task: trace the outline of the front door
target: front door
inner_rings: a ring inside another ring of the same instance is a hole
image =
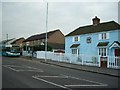
[[[100,62],[101,60],[100,64],[101,63],[100,67],[105,68],[107,68],[107,57],[100,57]]]
[[[115,49],[115,53],[114,51],[115,55],[115,64],[118,66],[120,66],[120,57],[119,59],[120,55],[120,49]]]
[[[120,57],[120,49],[115,49],[115,55],[116,57]]]

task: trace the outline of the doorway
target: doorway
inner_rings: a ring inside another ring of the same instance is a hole
[[[114,54],[115,52],[115,64],[118,66],[120,66],[120,49],[115,49]]]
[[[115,53],[114,51],[116,57],[120,57],[120,49],[115,49]]]

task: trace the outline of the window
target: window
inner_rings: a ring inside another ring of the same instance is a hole
[[[103,34],[99,34],[99,40],[102,40],[109,39],[109,33],[101,33]]]
[[[77,49],[72,49],[72,54],[77,54]]]
[[[87,43],[91,43],[91,37],[87,37],[86,41]]]
[[[106,33],[102,33],[102,39],[107,39]]]
[[[73,42],[81,41],[80,40],[80,39],[77,35],[76,37],[73,37]]]
[[[107,49],[105,48],[99,48],[99,55],[102,56],[107,56]]]
[[[45,42],[45,39],[41,39],[41,42]]]

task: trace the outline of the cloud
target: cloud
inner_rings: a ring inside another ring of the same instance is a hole
[[[96,14],[101,20],[101,22],[106,21],[114,20],[117,21],[118,9],[117,4],[118,6],[117,2],[58,2],[49,2],[48,21],[48,31],[51,30],[59,28],[65,34],[66,34],[81,26],[86,26],[84,25],[92,24],[92,19]],[[26,38],[34,34],[45,32],[45,28],[46,12],[46,4],[45,2],[39,3],[41,2],[6,2],[2,3],[2,23],[3,29],[2,27],[3,33],[4,40],[7,33],[8,33],[10,38],[14,38],[14,37],[18,38],[22,36]]]
[[[0,41],[2,41],[2,3],[0,3]]]
[[[1,2],[45,2],[43,1],[52,2],[118,2],[120,0],[1,0]]]

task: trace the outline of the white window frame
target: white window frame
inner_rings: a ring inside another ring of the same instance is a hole
[[[74,36],[73,38],[73,42],[77,42],[80,41],[80,36]]]
[[[76,48],[72,48],[72,54],[74,54],[78,55],[78,49]]]
[[[107,55],[107,48],[105,47],[102,47],[98,48],[98,55],[104,57],[108,56]]]
[[[103,33],[99,34],[99,40],[104,40],[109,39],[109,33]]]

